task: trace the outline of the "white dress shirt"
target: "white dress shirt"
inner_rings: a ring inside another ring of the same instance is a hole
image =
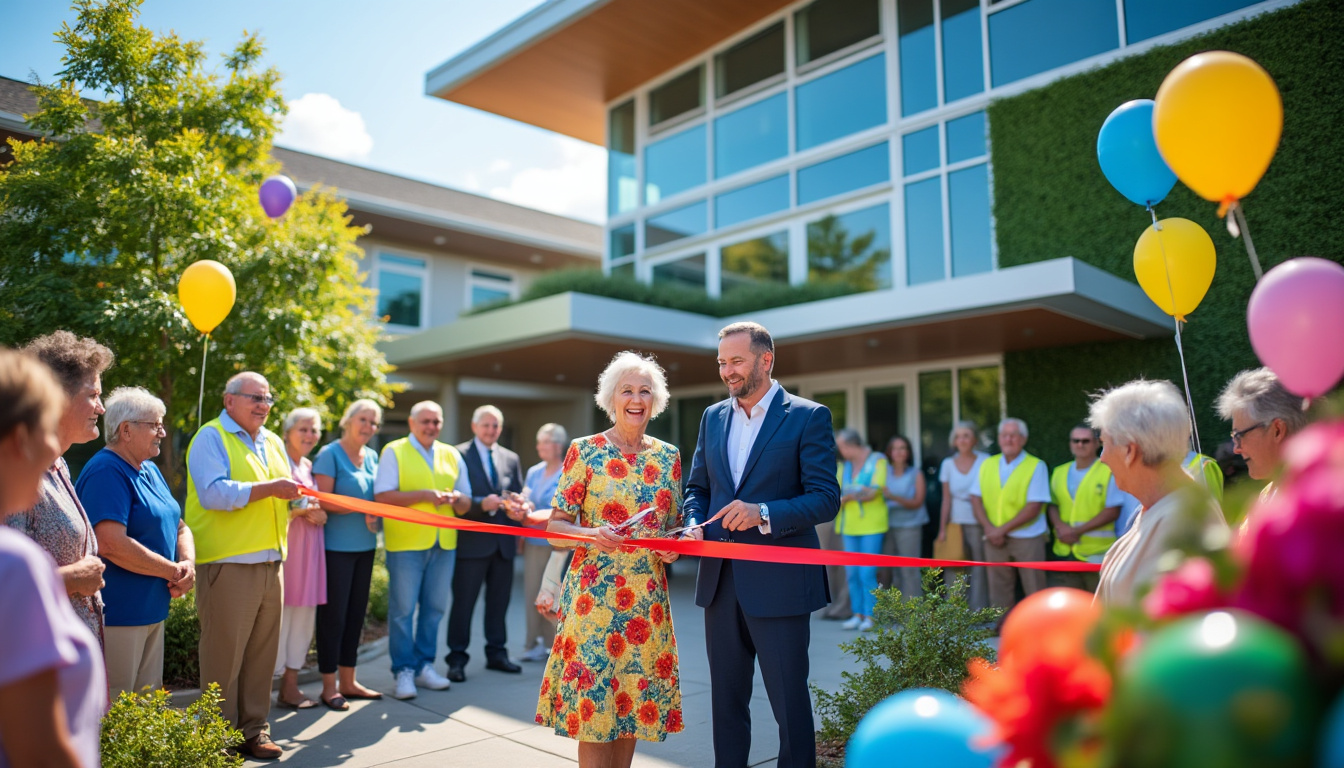
[[[772,379],[770,387],[765,394],[753,407],[749,413],[743,409],[737,399],[733,398],[731,404],[731,416],[727,440],[728,461],[735,488],[740,486],[748,458],[762,426],[767,409],[774,401],[777,393],[780,389],[778,382]],[[770,533],[769,523],[758,526],[762,533]]]

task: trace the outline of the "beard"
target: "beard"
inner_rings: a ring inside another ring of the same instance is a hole
[[[739,399],[749,398],[761,388],[768,384],[769,379],[765,372],[762,359],[758,356],[754,362],[749,376],[736,387],[725,381],[730,396]]]

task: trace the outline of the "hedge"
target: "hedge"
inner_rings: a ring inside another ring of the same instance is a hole
[[[1096,135],[1109,112],[1127,100],[1153,97],[1166,74],[1181,61],[1199,51],[1221,49],[1244,53],[1265,67],[1282,91],[1285,115],[1282,143],[1265,177],[1243,204],[1264,269],[1296,256],[1314,255],[1341,261],[1344,142],[1338,123],[1344,112],[1344,0],[1308,0],[1288,8],[1257,16],[1174,45],[1158,48],[993,104],[988,109],[994,173],[993,207],[1001,268],[1070,255],[1133,282],[1132,247],[1150,222],[1148,212],[1128,202],[1106,182],[1095,157]],[[1068,460],[1067,430],[1086,415],[1088,393],[1141,376],[1181,381],[1174,339],[1168,338],[1092,344],[1005,353],[1005,390],[1010,414],[1025,419],[1031,427],[1031,450],[1054,464]],[[1246,332],[1245,308],[1255,281],[1242,242],[1231,238],[1213,203],[1201,200],[1180,183],[1157,209],[1160,217],[1183,217],[1201,224],[1213,238],[1219,258],[1212,288],[1184,330],[1186,356],[1203,449],[1211,455],[1230,428],[1216,416],[1213,403],[1226,382],[1241,369],[1259,366]]]

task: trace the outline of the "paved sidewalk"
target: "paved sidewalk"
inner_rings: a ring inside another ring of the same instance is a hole
[[[386,694],[382,701],[352,702],[350,711],[339,714],[323,707],[299,712],[272,709],[272,735],[286,752],[280,763],[294,768],[392,766],[399,768],[475,768],[531,768],[568,767],[577,764],[577,743],[534,724],[535,706],[543,667],[542,663],[523,663],[524,673],[515,676],[484,669],[479,604],[466,680],[443,692],[421,691],[417,698],[403,702],[391,698],[393,683],[386,655],[360,667],[360,681]],[[678,562],[670,586],[673,618],[679,644],[685,730],[661,743],[638,742],[634,765],[646,768],[713,765],[708,670],[705,649],[703,611],[693,605],[695,562]],[[839,688],[842,671],[855,668],[836,646],[851,635],[834,622],[814,619],[811,649],[811,680],[829,691]],[[758,671],[752,705],[752,766],[775,766],[778,748],[776,728]],[[510,647],[515,656],[521,651],[524,619],[520,569],[510,610]],[[317,700],[320,683],[302,686],[305,694]],[[437,668],[445,672],[441,652]]]

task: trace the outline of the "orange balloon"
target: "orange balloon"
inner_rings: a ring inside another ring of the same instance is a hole
[[[999,656],[1001,660],[1011,656],[1027,656],[1042,652],[1082,656],[1085,652],[1086,639],[1101,616],[1101,609],[1094,604],[1092,593],[1072,588],[1050,588],[1030,595],[1013,608],[1004,621],[1000,638]]]

